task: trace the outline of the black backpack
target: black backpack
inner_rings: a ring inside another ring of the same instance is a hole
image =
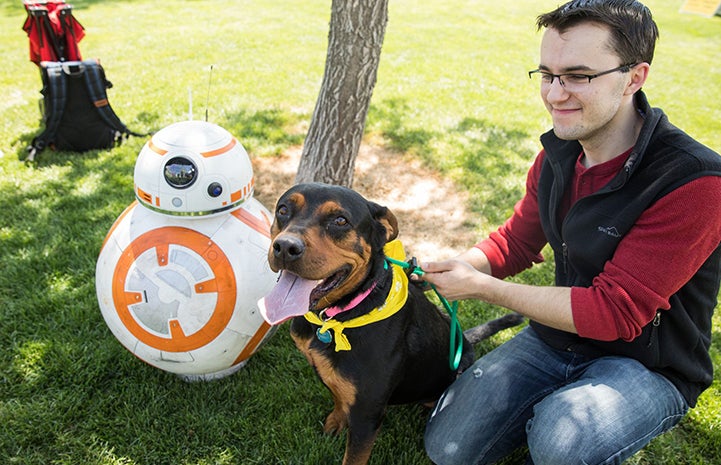
[[[54,150],[60,150],[80,152],[96,149],[110,148],[120,144],[123,139],[131,135],[140,137],[149,135],[136,133],[126,127],[111,108],[106,91],[112,84],[106,79],[104,71],[99,62],[93,59],[80,61],[41,62],[40,66],[43,85],[41,92],[43,96],[42,107],[44,130],[32,140],[27,159],[32,161],[36,154],[48,147]]]

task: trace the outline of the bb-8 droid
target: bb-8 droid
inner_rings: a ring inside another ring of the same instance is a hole
[[[187,121],[170,125],[154,134],[141,150],[135,165],[134,178],[136,200],[115,221],[102,246],[96,268],[96,291],[102,315],[111,331],[124,347],[148,364],[190,380],[219,378],[239,370],[275,330],[261,318],[256,302],[274,286],[277,276],[266,263],[270,241],[271,213],[253,197],[254,178],[250,159],[241,144],[223,128],[203,121]]]

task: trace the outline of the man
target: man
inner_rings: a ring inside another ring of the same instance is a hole
[[[537,18],[538,29],[544,29],[538,69],[528,74],[539,82],[542,99],[552,117],[553,129],[541,137],[543,147],[528,174],[526,193],[507,222],[485,240],[453,260],[422,264],[425,279],[449,300],[478,299],[511,309],[530,318],[529,328],[481,358],[446,390],[429,418],[425,441],[428,454],[436,464],[483,464],[498,461],[523,444],[529,448],[529,464],[619,464],[678,422],[712,381],[712,364],[708,354],[712,318],[721,278],[721,157],[670,124],[663,111],[650,107],[641,88],[648,76],[658,31],[647,7],[633,0],[575,0]],[[539,253],[548,242],[555,254],[556,286],[533,286],[501,281],[543,259]]]

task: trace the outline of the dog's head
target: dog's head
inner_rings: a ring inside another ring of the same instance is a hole
[[[383,247],[387,242],[396,238],[398,231],[396,218],[390,210],[366,199],[356,192],[345,187],[316,183],[295,185],[282,195],[276,205],[274,222],[271,228],[271,245],[268,255],[270,267],[275,271],[287,271],[306,280],[321,281],[311,289],[308,308],[316,311],[334,304],[362,287],[372,267],[383,263]]]

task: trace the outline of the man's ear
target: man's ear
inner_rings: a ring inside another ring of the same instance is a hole
[[[645,62],[638,64],[629,71],[631,74],[631,79],[627,88],[626,92],[629,94],[635,94],[639,90],[640,90],[645,83],[648,77],[650,69],[650,65]]]
[[[399,233],[397,220],[394,214],[386,207],[380,205],[373,202],[369,202],[369,206],[373,218],[385,228],[386,236],[386,242],[389,242],[395,239]]]

